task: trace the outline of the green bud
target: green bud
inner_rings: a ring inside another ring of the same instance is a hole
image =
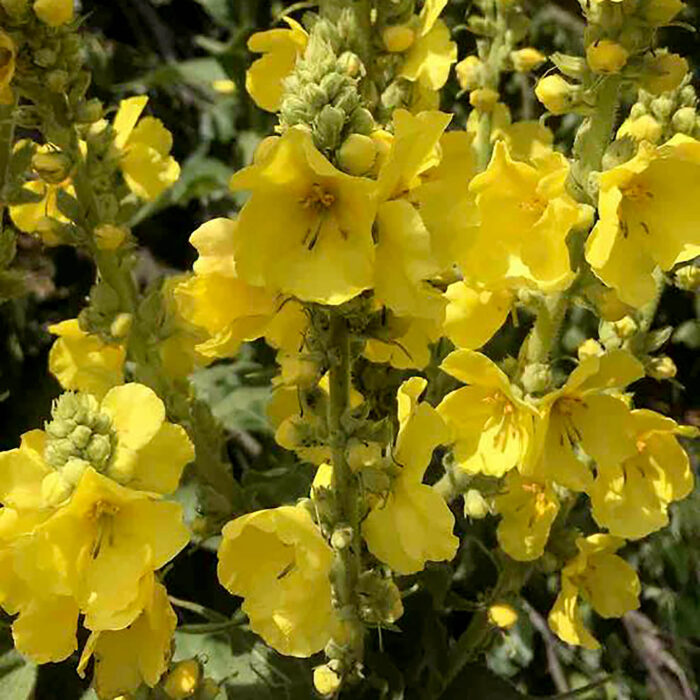
[[[341,91],[347,89],[348,83],[348,77],[338,72],[334,72],[328,74],[322,78],[319,86],[326,96],[326,102],[334,101]]]
[[[58,184],[65,180],[71,170],[72,164],[70,158],[60,151],[55,151],[46,153],[38,152],[32,157],[32,166],[34,170],[41,178],[45,182],[49,184]]]
[[[340,145],[341,135],[345,122],[345,113],[341,110],[330,105],[325,105],[314,121],[314,133],[315,139],[320,150],[334,150]]]
[[[638,119],[648,113],[646,106],[640,102],[636,102],[632,107],[630,111],[630,119],[634,120]]]
[[[695,129],[696,123],[696,110],[692,107],[683,107],[674,113],[671,121],[674,130],[678,133],[692,135]]]
[[[666,96],[661,96],[653,100],[651,104],[651,110],[655,117],[661,120],[668,120],[671,116],[675,105],[673,98]]]
[[[56,69],[49,72],[46,78],[46,84],[50,91],[57,93],[65,92],[69,82],[70,76],[65,70]]]
[[[76,483],[71,476],[86,465],[92,466],[99,471],[104,471],[113,453],[116,442],[116,434],[112,428],[110,416],[100,411],[98,402],[93,395],[67,392],[56,399],[52,408],[52,420],[45,425],[47,439],[45,450],[45,458],[50,465],[62,472],[67,469],[66,480],[71,483]]]
[[[77,123],[90,124],[96,122],[103,117],[103,106],[100,100],[96,98],[95,98],[83,103],[77,108],[75,116]]]
[[[49,68],[55,65],[58,58],[57,54],[54,50],[47,48],[41,48],[34,53],[33,59],[35,64],[43,68]]]
[[[354,133],[368,135],[375,129],[375,123],[372,114],[366,108],[359,108],[354,111],[351,117],[349,126],[351,131]]]

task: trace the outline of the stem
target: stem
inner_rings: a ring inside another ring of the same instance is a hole
[[[603,157],[611,139],[619,104],[621,81],[620,77],[615,74],[602,78],[597,92],[595,109],[592,115],[586,119],[578,132],[574,146],[574,157],[575,161],[571,174],[578,186],[574,189],[580,201],[594,203],[595,199],[591,192],[590,176],[593,172],[601,170]]]
[[[13,104],[9,105],[0,106],[0,229],[2,222],[2,216],[4,212],[5,202],[4,190],[7,182],[9,171],[9,166],[14,143],[15,123],[14,117],[16,105],[16,100]]]
[[[448,669],[444,683],[444,689],[458,676],[464,666],[475,659],[478,654],[487,646],[493,629],[488,617],[488,607],[485,607],[474,614],[467,628],[450,651]],[[503,565],[496,583],[489,597],[489,605],[510,594],[518,593],[524,584],[530,572],[531,565],[520,563],[508,558],[504,558]]]
[[[333,582],[339,606],[353,629],[350,644],[356,659],[361,661],[363,649],[364,627],[358,616],[355,589],[361,570],[361,557],[362,545],[360,529],[359,492],[356,478],[349,465],[346,456],[348,437],[344,423],[350,404],[351,359],[350,354],[350,335],[346,319],[337,312],[331,311],[329,338],[330,350],[329,354],[330,364],[329,376],[330,394],[328,424],[332,457],[332,488],[334,496],[336,527],[349,527],[352,534],[350,544],[335,549],[336,564]]]

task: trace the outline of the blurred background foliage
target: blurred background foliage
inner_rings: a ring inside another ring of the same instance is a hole
[[[183,167],[180,181],[157,202],[144,206],[134,217],[134,231],[141,245],[139,273],[145,283],[161,275],[189,268],[195,255],[187,240],[196,227],[212,217],[234,213],[238,204],[226,185],[232,172],[248,162],[258,141],[273,129],[274,117],[257,109],[244,91],[245,71],[251,60],[245,44],[252,31],[273,25],[286,4],[261,0],[114,0],[110,3],[85,1],[82,8],[94,93],[110,106],[134,92],[150,95],[149,109],[174,135],[174,154]],[[630,699],[691,700],[697,696],[700,675],[700,492],[674,507],[671,527],[625,550],[645,584],[641,609],[617,622],[597,621],[595,631],[604,646],[604,652],[576,651],[559,642],[546,628],[546,615],[555,596],[556,577],[539,575],[528,581],[517,627],[497,638],[484,666],[468,667],[443,697],[499,699],[561,695],[612,675],[611,681],[576,697]],[[368,659],[368,681],[364,690],[349,690],[347,697],[420,699],[444,672],[449,640],[466,629],[477,598],[495,579],[495,569],[484,546],[495,543],[493,521],[470,522],[457,513],[464,545],[452,565],[433,565],[420,575],[422,585],[406,597],[400,634],[375,635]],[[42,424],[60,387],[47,372],[48,323],[76,316],[84,304],[94,273],[90,261],[71,248],[42,249],[35,239],[20,238],[17,264],[27,276],[27,294],[0,307],[0,450],[15,447],[22,432]],[[293,501],[306,493],[313,471],[276,445],[263,416],[275,368],[273,352],[259,343],[247,347],[238,359],[200,371],[194,378],[197,391],[227,428],[232,467],[245,486],[251,510]],[[176,659],[199,654],[209,675],[224,683],[230,699],[311,698],[310,662],[279,657],[242,627],[218,636],[194,634],[186,627],[200,619],[181,610]],[[664,350],[677,363],[679,381],[661,383],[647,378],[636,387],[638,404],[659,410],[682,422],[700,425],[697,389],[700,384],[700,298],[669,286],[660,305],[654,327],[676,329]],[[0,700],[95,698],[75,674],[75,660],[39,669],[26,664],[12,651],[5,620],[0,638]],[[195,601],[228,616],[235,612],[236,602],[216,584],[214,546],[193,547],[180,557],[166,579],[171,595]],[[533,1],[528,3],[532,21],[531,43],[544,51],[580,52],[582,27],[577,0]],[[700,3],[692,2],[683,17],[688,26],[668,28],[659,42],[688,57],[700,77],[700,40],[691,27],[700,27]],[[536,118],[542,113],[532,94],[533,75],[504,78],[502,90],[515,118]],[[451,0],[445,13],[463,57],[474,50],[475,43],[464,24],[470,0]],[[568,320],[562,350],[572,354],[580,341],[597,333],[594,318],[575,311]],[[444,92],[442,108],[455,113],[455,126],[463,127],[469,107],[453,77]],[[507,326],[487,348],[496,356],[506,355],[522,332]],[[571,143],[577,124],[575,118],[550,121],[561,144]],[[186,485],[179,495],[194,518],[197,506],[193,487]]]

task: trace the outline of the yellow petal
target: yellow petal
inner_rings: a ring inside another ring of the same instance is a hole
[[[156,434],[160,429],[165,419],[165,408],[163,403],[157,395],[149,388],[140,384],[131,383],[115,387],[108,392],[102,402],[101,407],[111,418],[118,435],[118,444],[132,450],[137,450],[145,446]]]

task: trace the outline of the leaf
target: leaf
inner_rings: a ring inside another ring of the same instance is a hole
[[[682,344],[692,350],[696,350],[700,348],[700,321],[694,320],[688,320],[678,326],[673,335],[673,342],[677,344]]]
[[[38,673],[38,667],[24,659],[16,650],[12,649],[0,657],[0,700],[29,700],[33,695]]]
[[[214,21],[223,26],[229,26],[233,24],[235,19],[233,12],[233,4],[234,0],[196,0],[208,13]]]
[[[198,656],[204,664],[204,673],[217,682],[225,684],[231,698],[238,700],[276,700],[283,697],[292,700],[306,700],[314,696],[311,684],[311,665],[309,661],[284,657],[266,647],[254,633],[236,628],[228,635],[190,635],[175,633],[176,644],[175,661]]]
[[[200,154],[195,154],[182,164],[181,176],[169,192],[169,198],[172,203],[184,206],[194,199],[201,199],[206,197],[217,196],[221,197],[228,195],[228,183],[233,170],[219,160]]]

